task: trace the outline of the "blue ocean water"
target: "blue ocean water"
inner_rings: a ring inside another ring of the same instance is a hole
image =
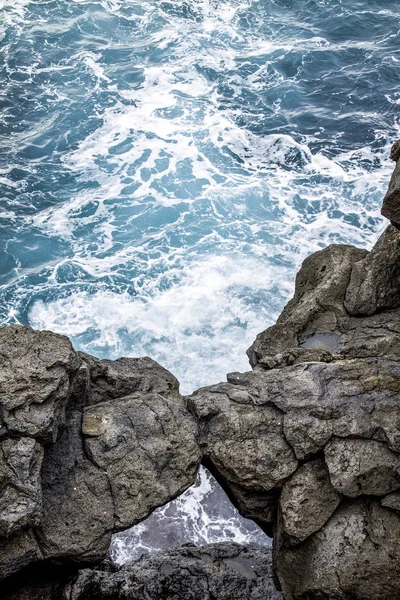
[[[295,272],[306,255],[333,242],[348,242],[369,248],[384,225],[378,210],[393,166],[388,159],[389,147],[399,135],[400,86],[399,3],[393,0],[168,0],[1,0],[0,241],[0,324],[19,322],[68,334],[78,348],[103,357],[150,355],[176,374],[184,392],[223,379],[227,371],[248,369],[245,350],[257,333],[273,322],[293,290]]]

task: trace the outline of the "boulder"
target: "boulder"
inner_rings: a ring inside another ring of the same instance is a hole
[[[388,190],[384,198],[381,212],[383,216],[389,219],[394,227],[400,228],[400,155],[400,139],[394,143],[391,149],[390,158],[397,163],[390,181]]]
[[[341,497],[331,484],[328,470],[324,461],[320,459],[303,464],[283,487],[280,499],[281,534],[283,534],[287,543],[300,543],[324,526],[339,505]]]
[[[256,520],[269,532],[273,523],[277,497],[275,493],[297,468],[298,462],[292,449],[285,439],[283,432],[283,412],[274,406],[262,404],[257,397],[258,393],[246,386],[234,385],[228,383],[200,389],[188,398],[188,407],[199,423],[199,442],[203,450],[204,459],[239,506],[245,516],[255,516],[255,506],[259,506]],[[260,506],[265,508],[261,511]]]
[[[343,319],[347,317],[343,304],[353,265],[365,257],[368,253],[353,246],[339,245],[332,245],[313,254],[305,259],[300,270],[297,274],[294,297],[286,306],[278,319],[276,324],[259,334],[254,342],[247,352],[250,362],[253,367],[260,363],[267,368],[289,364],[290,360],[290,351],[295,348],[300,352],[300,361],[303,355],[312,354],[311,360],[320,360],[320,354],[332,349],[323,345],[310,351],[304,348],[300,348],[301,343],[314,334],[335,332]]]
[[[175,377],[148,357],[101,361],[83,353],[76,353],[67,338],[46,331],[42,332],[19,326],[0,328],[0,580],[36,561],[44,559],[66,563],[96,563],[104,558],[108,550],[112,533],[131,526],[143,519],[153,510],[176,497],[194,482],[201,455],[197,442],[197,424],[186,408]]]
[[[93,464],[106,473],[113,500],[114,530],[124,529],[144,519],[155,508],[171,500],[181,493],[194,482],[201,457],[196,440],[197,428],[193,418],[189,414],[182,402],[173,401],[156,394],[136,394],[113,401],[103,402],[84,409],[82,428],[86,453]]]
[[[88,384],[85,403],[86,406],[119,398],[138,392],[159,394],[165,397],[179,397],[179,382],[171,373],[149,357],[135,358],[120,358],[116,360],[100,360],[90,355],[80,352],[79,355],[83,360],[88,369]]]
[[[276,553],[277,572],[282,588],[285,600],[337,599],[370,600],[393,600],[400,597],[400,516],[394,511],[382,507],[379,502],[368,499],[360,499],[342,503],[322,529],[297,546],[281,546]]]
[[[9,536],[20,529],[36,525],[40,522],[42,503],[42,493],[40,477],[40,472],[43,456],[43,448],[37,441],[32,438],[23,437],[19,439],[7,439],[0,443],[0,536]]]
[[[274,409],[282,412],[283,437],[293,450],[298,460],[303,460],[311,457],[322,450],[332,437],[356,437],[387,442],[389,448],[395,452],[400,452],[400,408],[399,404],[400,384],[400,361],[372,358],[374,359],[340,360],[329,363],[306,363],[280,369],[229,374],[228,379],[232,388],[236,387],[247,390],[247,394],[256,410],[264,409],[268,412]],[[221,384],[220,390],[227,389],[227,384]],[[214,386],[214,392],[218,386]]]
[[[16,325],[0,328],[0,437],[6,435],[32,437],[42,442],[55,441],[59,426],[64,422],[65,410],[69,397],[72,381],[79,368],[81,361],[68,338],[46,331],[35,331],[31,328]]]
[[[140,600],[214,600],[282,600],[282,595],[276,589],[273,582],[271,549],[250,545],[245,547],[232,543],[222,543],[199,548],[188,546],[174,549],[150,556],[143,556],[139,561],[128,564],[116,571],[82,570],[76,580],[67,591],[70,600]]]
[[[346,310],[352,315],[371,315],[377,312],[400,307],[400,231],[394,227],[389,225],[372,250],[364,259],[357,262],[353,265],[344,303]]]
[[[361,439],[344,439],[335,437],[325,446],[325,458],[329,471],[330,479],[334,488],[344,496],[355,497],[362,495],[371,495],[384,496],[400,488],[400,456],[389,449],[386,444],[377,441]]]

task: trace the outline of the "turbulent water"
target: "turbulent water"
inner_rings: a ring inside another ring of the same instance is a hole
[[[145,521],[125,532],[113,536],[110,552],[111,559],[120,564],[138,559],[141,555],[188,543],[193,543],[199,546],[222,541],[229,541],[239,543],[250,542],[266,546],[270,545],[270,540],[253,521],[242,518],[230,502],[226,494],[207,470],[201,467],[195,484],[177,499],[158,509]]]
[[[292,291],[295,273],[305,255],[332,242],[347,242],[369,247],[383,226],[378,210],[392,167],[388,158],[390,144],[399,134],[400,4],[394,0],[79,0],[1,0],[0,225],[0,324],[19,322],[68,334],[76,347],[102,357],[150,355],[176,374],[184,392],[223,379],[227,371],[248,369],[245,350],[258,332],[274,321]]]

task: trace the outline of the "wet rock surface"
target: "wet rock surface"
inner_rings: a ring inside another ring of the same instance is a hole
[[[141,600],[212,600],[216,598],[220,600],[281,600],[282,596],[275,588],[272,577],[272,561],[271,550],[254,546],[245,547],[231,543],[224,543],[198,548],[191,546],[174,549],[148,557],[144,557],[135,563],[128,564],[116,571],[86,570],[81,571],[77,579],[68,590],[68,599],[73,600]]]

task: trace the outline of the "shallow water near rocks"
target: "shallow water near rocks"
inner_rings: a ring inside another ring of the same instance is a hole
[[[337,351],[339,347],[340,341],[340,334],[332,332],[316,332],[299,343],[302,347],[312,349],[318,349],[332,351]]]
[[[0,125],[0,324],[21,323],[70,335],[76,348],[104,358],[150,355],[179,378],[183,394],[225,378],[225,373],[249,369],[245,351],[260,331],[273,323],[292,292],[296,272],[305,256],[331,243],[353,243],[369,249],[384,225],[378,210],[393,166],[388,159],[390,145],[399,135],[399,5],[391,0],[304,0],[168,0],[2,0],[0,76],[3,101]]]

